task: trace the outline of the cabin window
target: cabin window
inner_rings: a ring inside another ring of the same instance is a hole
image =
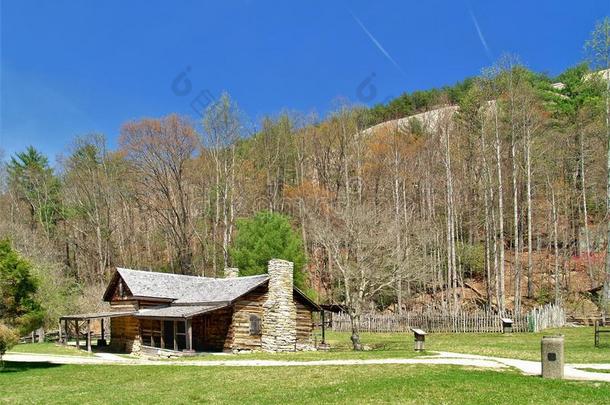
[[[249,319],[250,329],[250,335],[260,335],[261,333],[261,321],[259,316],[251,314]]]
[[[142,344],[146,346],[157,347],[161,347],[161,326],[160,321],[156,320],[141,320],[141,330]]]
[[[177,321],[175,322],[176,326],[176,345],[178,350],[182,350],[186,349],[186,325],[184,321]]]
[[[123,284],[122,280],[120,280],[118,284],[118,294],[120,298],[124,298],[125,296]]]

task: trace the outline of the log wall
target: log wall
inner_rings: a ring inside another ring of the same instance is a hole
[[[137,318],[130,316],[121,317],[111,318],[111,338],[110,343],[112,347],[118,351],[127,352],[137,351],[139,348],[140,335],[139,337],[139,321]]]
[[[261,335],[250,335],[250,315],[258,315],[262,320],[263,314],[263,305],[267,298],[267,290],[265,285],[256,289],[235,302],[233,306],[233,313],[232,320],[225,344],[225,349],[240,350],[259,350],[261,347]]]
[[[265,287],[263,286],[248,294],[234,304],[233,309],[232,323],[228,331],[225,343],[225,350],[261,350],[261,335],[250,335],[250,315],[255,315],[259,316],[262,322],[263,314],[263,305],[267,299],[268,295]],[[313,315],[310,307],[302,303],[295,296],[296,312],[297,344],[302,345],[311,345],[313,342]]]
[[[297,344],[308,345],[313,344],[312,336],[313,332],[313,316],[312,312],[309,307],[296,300],[295,300],[297,312],[296,326],[297,330]]]
[[[138,350],[139,344],[133,345],[137,341],[139,343],[140,326],[137,318],[130,316],[110,318],[110,345],[114,350],[131,353],[134,348]],[[117,300],[110,303],[112,311],[120,312],[127,311],[134,311],[139,308],[138,301],[132,300]]]
[[[225,342],[227,341],[232,320],[233,313],[233,309],[230,307],[221,309],[203,315],[194,317],[192,321],[193,335],[193,346],[196,351],[221,351],[225,349]]]

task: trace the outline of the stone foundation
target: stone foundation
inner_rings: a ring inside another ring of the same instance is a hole
[[[137,336],[136,339],[133,340],[131,347],[131,354],[137,356],[141,354],[142,348],[142,344],[141,340],[139,336]]]

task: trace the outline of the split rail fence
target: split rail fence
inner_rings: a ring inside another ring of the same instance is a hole
[[[509,310],[502,316],[490,311],[472,311],[468,312],[462,311],[455,313],[435,311],[409,312],[401,314],[362,314],[360,322],[360,331],[365,332],[409,332],[411,328],[419,328],[431,333],[442,332],[462,333],[469,332],[481,333],[488,332],[502,332],[502,318],[509,318],[513,320],[513,332],[538,332],[548,328],[563,327],[566,323],[566,316],[563,307],[549,304],[524,313],[515,313]],[[345,313],[336,313],[332,315],[331,328],[335,331],[351,331],[351,322],[349,316]]]

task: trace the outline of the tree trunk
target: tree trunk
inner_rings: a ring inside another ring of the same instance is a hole
[[[502,169],[501,166],[501,149],[499,132],[498,113],[498,106],[496,101],[494,108],[495,136],[496,157],[498,184],[498,201],[499,237],[498,243],[499,255],[498,259],[499,263],[498,283],[498,307],[500,314],[504,314],[505,308],[505,279],[504,281],[505,274],[504,251],[505,247],[504,230],[503,195]]]
[[[525,149],[526,159],[526,177],[527,221],[527,226],[528,264],[528,270],[527,293],[528,298],[532,298],[533,294],[533,264],[532,233],[532,210],[531,165],[531,133],[529,128],[527,128],[526,133]]]
[[[605,72],[606,76],[606,138],[608,145],[608,157],[606,167],[608,177],[606,191],[606,220],[607,224],[606,247],[606,273],[604,279],[604,289],[602,299],[602,309],[607,315],[609,307],[608,306],[610,302],[610,72]],[[605,67],[610,68],[610,63]]]
[[[561,299],[560,292],[560,285],[559,260],[558,235],[558,215],[556,206],[555,193],[554,188],[550,184],[549,180],[549,186],[551,190],[551,204],[552,214],[553,234],[554,254],[555,258],[554,269],[554,282],[555,300],[555,304],[560,304]]]
[[[352,343],[353,349],[355,351],[362,351],[363,347],[360,341],[360,335],[359,337],[360,329],[360,314],[349,312],[351,324],[352,333],[350,339]]]
[[[514,128],[511,140],[512,177],[513,193],[513,213],[514,229],[513,227],[514,267],[513,271],[514,273],[514,311],[519,313],[521,304],[521,269],[520,254],[519,221],[518,193],[517,182],[517,169],[516,146],[515,132]]]
[[[402,278],[400,273],[399,275],[399,269],[401,257],[400,253],[402,250],[400,230],[400,208],[399,160],[399,155],[396,137],[398,136],[394,133],[394,166],[393,170],[394,180],[394,204],[395,224],[396,228],[395,231],[396,253],[395,251],[396,259],[395,268],[397,296],[397,313],[402,315]]]
[[[590,249],[590,237],[588,221],[587,192],[586,194],[585,165],[584,140],[584,132],[579,128],[580,154],[580,169],[581,191],[581,195],[583,214],[583,221],[585,236],[585,251],[587,258],[587,272],[589,277],[591,289],[595,287],[594,282],[593,268],[592,267]]]

